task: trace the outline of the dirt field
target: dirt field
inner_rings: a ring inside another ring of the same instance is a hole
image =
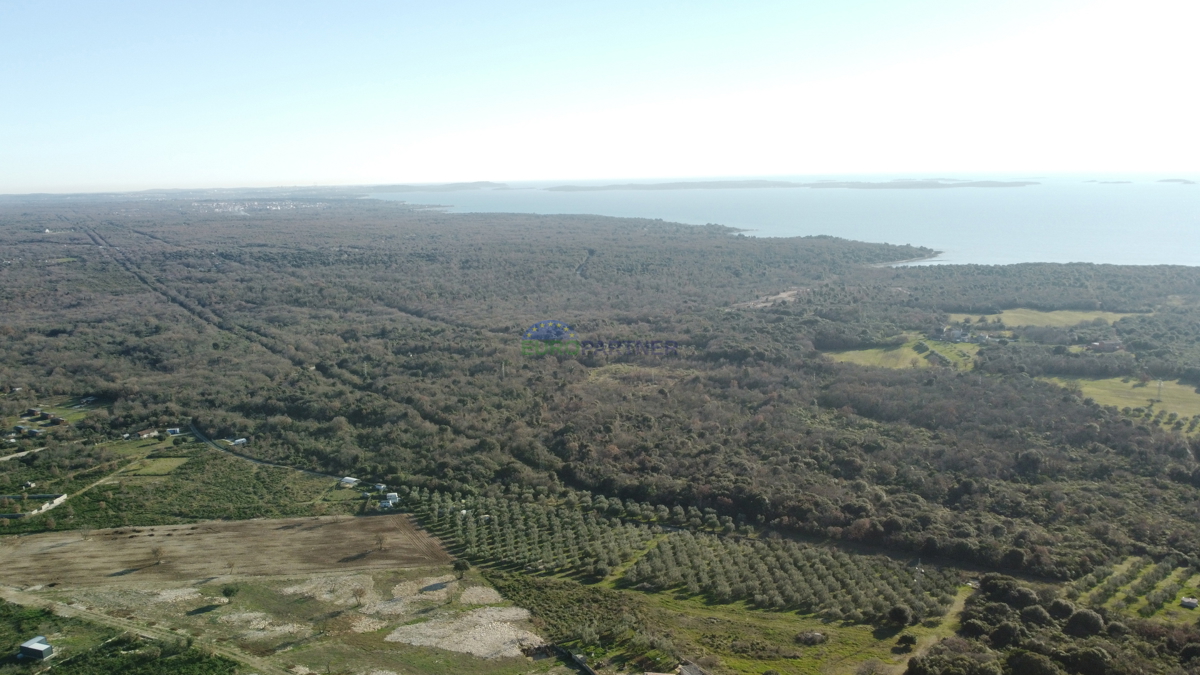
[[[290,575],[342,571],[448,564],[450,558],[435,540],[416,529],[406,515],[362,517],[334,517],[239,521],[213,521],[200,524],[100,530],[89,533],[87,539],[78,531],[5,538],[0,543],[0,583],[18,587],[50,585],[77,586],[114,585],[205,579],[226,575]],[[383,550],[379,550],[379,536],[383,536]]]

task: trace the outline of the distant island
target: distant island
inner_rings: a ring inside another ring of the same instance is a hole
[[[973,181],[944,179],[898,180],[882,182],[856,181],[824,181],[803,183],[787,181],[755,180],[701,181],[662,183],[634,183],[591,186],[566,185],[550,187],[545,190],[564,192],[629,190],[676,190],[709,189],[821,188],[862,189],[930,189],[953,188],[1000,188],[1021,187],[1040,184],[1034,181]]]
[[[376,192],[447,192],[489,189],[511,189],[506,184],[484,181],[469,182],[429,185],[393,185],[371,186],[372,190]]]

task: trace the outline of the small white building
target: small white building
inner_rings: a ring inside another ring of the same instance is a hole
[[[376,484],[375,483],[374,488],[377,492],[385,492],[387,488],[388,487],[384,484]]]
[[[168,428],[167,433],[172,436],[179,435],[181,434],[181,429],[179,428]]]
[[[47,643],[47,639],[43,636],[38,636],[21,644],[19,650],[18,656],[21,658],[32,658],[40,660],[44,660],[50,657],[53,653],[53,647]]]
[[[243,445],[247,444],[247,439],[245,438],[240,438],[233,441],[232,440],[232,445],[236,446]]]
[[[1197,608],[1200,603],[1197,598],[1191,597],[1183,597],[1180,602],[1181,606],[1185,608],[1193,609]]]
[[[397,493],[386,493],[386,500],[389,504],[393,505],[399,501],[399,497]]]
[[[347,488],[352,488],[356,486],[361,480],[351,477],[345,477],[340,480],[339,486]]]

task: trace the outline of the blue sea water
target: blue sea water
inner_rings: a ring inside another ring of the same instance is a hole
[[[952,178],[1037,181],[1036,186],[993,188],[882,189],[786,188],[748,189],[630,190],[564,192],[543,189],[564,183],[508,183],[509,189],[383,193],[371,197],[442,206],[449,212],[563,213],[653,218],[690,224],[714,223],[745,229],[747,236],[783,237],[825,234],[863,241],[927,246],[943,252],[932,263],[1008,264],[1026,262],[1081,262],[1148,265],[1155,264],[1200,265],[1200,177],[1189,175],[1154,176],[956,176]],[[823,179],[886,181],[891,177],[828,177]],[[1197,183],[1159,182],[1166,178],[1187,178]],[[811,182],[814,177],[772,178]],[[574,185],[624,183],[631,181],[604,181]]]

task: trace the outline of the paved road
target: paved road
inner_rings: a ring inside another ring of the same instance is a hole
[[[37,607],[49,610],[60,616],[81,618],[96,623],[132,633],[149,639],[173,641],[188,638],[186,634],[164,629],[144,626],[132,621],[46,599],[38,596],[11,588],[0,588],[0,598],[12,603],[30,607]],[[196,645],[207,651],[239,662],[253,669],[261,675],[292,675],[289,671],[256,657],[244,653],[238,650],[200,638],[194,638]]]

